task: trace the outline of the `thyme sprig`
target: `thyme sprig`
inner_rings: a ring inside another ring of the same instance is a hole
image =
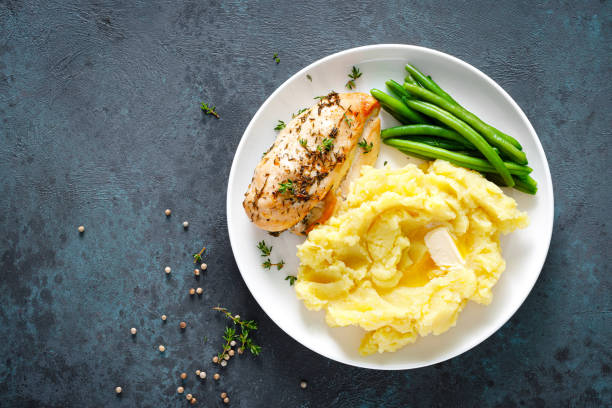
[[[209,107],[208,103],[202,102],[200,108],[207,114],[209,114],[214,116],[218,119],[220,118],[219,114],[216,112],[216,108],[215,106]]]
[[[271,269],[272,266],[276,266],[277,268],[277,270],[281,270],[284,266],[284,261],[282,260],[276,263],[272,263],[270,259],[268,258],[264,263],[263,261],[262,266],[266,269]]]
[[[287,275],[285,279],[289,281],[290,286],[293,286],[295,282],[297,279],[297,277],[293,275]]]
[[[350,89],[351,90],[356,87],[355,80],[362,76],[362,74],[359,69],[358,67],[354,66],[353,65],[351,73],[347,74],[350,79],[346,84],[346,88]]]
[[[202,255],[206,249],[206,247],[204,247],[197,253],[193,254],[194,264],[202,262]]]
[[[298,116],[302,113],[306,111],[307,110],[309,109],[307,108],[302,108],[297,111],[297,113],[293,114],[292,113],[292,118],[294,118]]]
[[[275,130],[281,130],[285,128],[286,126],[285,122],[281,120],[278,120],[278,122],[274,129]]]
[[[276,51],[273,56],[273,60],[277,63],[275,64],[279,64],[280,62],[280,57],[279,59],[278,54]]]
[[[233,321],[233,326],[226,327],[224,333],[223,338],[225,342],[223,345],[222,350],[217,356],[219,363],[227,359],[231,355],[227,353],[231,350],[232,345],[232,341],[241,342],[237,353],[241,354],[241,350],[247,350],[256,356],[260,354],[261,350],[261,346],[254,344],[250,336],[251,332],[257,330],[258,326],[256,322],[252,320],[242,320],[239,315],[234,315],[225,308],[221,307],[213,307],[213,310],[220,311],[229,319]],[[236,327],[239,327],[241,333],[237,333]]]
[[[343,115],[343,119],[347,124],[350,127],[352,123],[353,120],[347,117],[346,112],[344,112]]]
[[[295,185],[292,180],[287,180],[287,181],[280,183],[279,182],[279,187],[278,192],[280,193],[284,193],[288,192],[292,194],[296,193],[295,192]]]
[[[333,147],[333,139],[328,138],[324,138],[322,142],[317,148],[317,150],[321,151],[325,150],[326,151],[330,151]]]
[[[271,252],[273,247],[271,246],[268,247],[265,242],[264,240],[263,240],[259,242],[257,246],[258,248],[261,252],[260,256],[270,256]]]
[[[368,144],[366,140],[362,139],[357,145],[363,149],[365,154],[369,153],[372,150],[373,146],[373,142],[371,142]]]

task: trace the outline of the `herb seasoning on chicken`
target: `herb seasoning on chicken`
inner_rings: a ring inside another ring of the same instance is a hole
[[[362,93],[339,93],[332,92],[312,107],[298,114],[279,133],[275,142],[257,166],[251,183],[246,193],[243,205],[248,216],[258,227],[273,232],[290,229],[297,234],[304,234],[333,215],[337,201],[346,197],[350,181],[359,176],[359,168],[363,165],[373,165],[378,155],[380,133],[379,104],[372,96]],[[358,144],[362,140],[374,147],[365,154]]]

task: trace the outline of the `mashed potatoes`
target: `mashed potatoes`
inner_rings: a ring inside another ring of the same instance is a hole
[[[439,334],[454,326],[458,315],[469,299],[481,304],[490,304],[492,297],[491,290],[505,268],[498,239],[499,232],[508,233],[528,224],[527,214],[517,210],[515,201],[478,173],[437,160],[423,170],[413,164],[398,170],[363,168],[361,177],[353,183],[347,200],[342,203],[335,216],[311,231],[306,241],[297,248],[300,262],[296,292],[308,309],[315,310],[325,309],[327,323],[331,326],[358,325],[367,331],[359,350],[363,354],[396,350],[430,333]],[[428,231],[444,226],[450,233],[465,262],[447,268],[436,266],[423,239]]]

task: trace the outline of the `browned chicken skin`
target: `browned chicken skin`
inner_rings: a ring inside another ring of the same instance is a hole
[[[256,167],[252,181],[245,195],[243,205],[248,216],[259,227],[270,232],[283,231],[290,228],[297,233],[307,233],[311,226],[332,214],[337,197],[331,198],[327,193],[338,194],[342,197],[348,192],[348,180],[343,181],[349,172],[352,177],[358,176],[360,165],[375,163],[379,148],[380,121],[377,117],[380,107],[374,98],[364,93],[331,93],[316,104],[290,121],[284,129],[280,131],[275,142]],[[357,145],[360,141],[365,142],[364,148]]]

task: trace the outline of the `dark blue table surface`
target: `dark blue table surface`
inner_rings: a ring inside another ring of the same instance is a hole
[[[0,15],[0,407],[183,407],[188,401],[175,393],[182,370],[190,374],[185,387],[199,399],[198,406],[223,406],[218,394],[227,391],[234,407],[504,406],[608,406],[612,405],[611,356],[610,181],[612,8],[609,1],[565,2],[484,1],[454,2],[282,2],[129,1],[1,0]],[[471,351],[449,361],[416,371],[386,372],[359,369],[333,362],[308,350],[282,332],[260,309],[241,280],[227,237],[225,195],[233,153],[249,120],[269,94],[296,71],[324,56],[351,47],[378,43],[405,43],[429,47],[452,54],[483,70],[511,94],[528,116],[539,135],[549,161],[555,189],[554,233],[547,261],[535,288],[514,317],[497,333]],[[264,348],[260,357],[245,356],[232,360],[217,383],[210,378],[215,369],[209,359],[218,350],[226,321],[209,307],[220,304],[261,324],[255,338]],[[208,270],[198,283],[193,280],[190,255],[206,243]],[[198,105],[202,99],[216,105],[222,119],[202,115]],[[205,288],[202,297],[190,298],[186,291],[197,284]],[[200,367],[208,372],[209,379],[199,384],[193,372]],[[174,268],[168,279],[161,270],[167,263]],[[182,319],[189,325],[183,333],[177,327]],[[168,348],[162,356],[156,349],[162,342]],[[122,397],[115,396],[115,386],[123,386]],[[272,53],[279,52],[280,64],[273,63]],[[187,232],[180,226],[184,219],[191,223]],[[174,210],[170,218],[163,216],[165,207]],[[135,338],[129,334],[130,326],[139,328]],[[300,380],[308,380],[307,390],[300,389]]]

